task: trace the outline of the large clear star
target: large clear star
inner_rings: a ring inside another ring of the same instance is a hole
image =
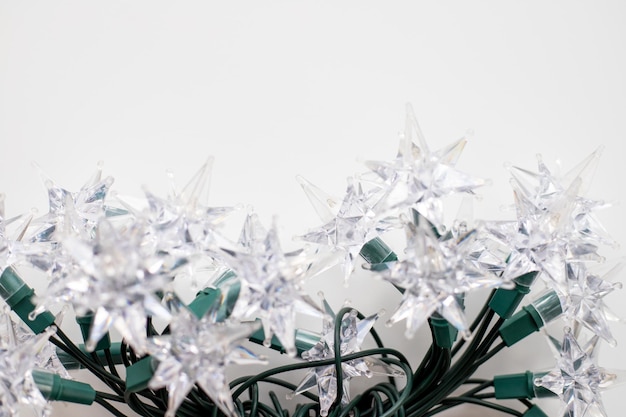
[[[589,271],[585,263],[567,263],[567,278],[565,291],[557,291],[564,311],[563,317],[571,327],[579,323],[608,342],[611,346],[616,346],[617,343],[611,332],[607,319],[606,306],[603,300],[605,296],[617,289],[622,287],[621,283],[614,283]],[[606,274],[606,278],[622,269],[622,265],[618,265]]]
[[[320,317],[324,315],[302,288],[303,281],[311,272],[311,260],[306,257],[283,253],[278,238],[275,225],[267,232],[260,223],[256,214],[249,214],[246,219],[237,247],[233,249],[224,249],[224,253],[231,259],[227,262],[241,281],[241,291],[231,316],[241,319],[261,319],[266,339],[264,344],[269,345],[272,335],[276,335],[290,356],[296,355],[295,340],[295,321],[297,312]]]
[[[328,365],[311,368],[295,390],[293,394],[299,394],[314,387],[318,388],[321,415],[326,416],[337,397],[338,393],[336,369],[334,365]],[[369,378],[375,375],[385,375],[398,376],[402,374],[376,358],[369,357],[342,362],[342,385],[341,402],[344,406],[350,402],[349,387],[349,382],[353,377],[364,376]],[[374,314],[360,321],[357,317],[357,312],[353,310],[341,318],[341,337],[339,349],[342,356],[359,352],[366,336],[380,315]],[[323,322],[323,328],[321,337],[317,344],[307,351],[303,352],[302,358],[309,361],[317,361],[325,359],[334,358],[336,349],[334,335],[335,324],[337,317],[324,298],[323,302],[327,315]]]
[[[209,158],[200,168],[183,188],[179,190],[174,184],[172,179],[171,191],[166,198],[159,197],[147,190],[144,191],[148,207],[137,207],[122,197],[118,197],[132,213],[147,225],[146,243],[154,246],[156,250],[163,250],[187,257],[192,257],[214,252],[215,247],[216,231],[219,225],[234,209],[226,207],[208,207],[208,196],[213,162],[213,158]]]
[[[149,384],[151,389],[168,388],[168,408],[165,417],[173,417],[187,395],[196,383],[227,416],[237,416],[225,374],[225,367],[230,364],[264,363],[263,359],[258,357],[240,344],[244,340],[259,327],[257,323],[235,323],[230,321],[215,323],[211,314],[206,315],[200,320],[191,311],[183,307],[174,315],[170,325],[170,335],[152,337],[148,343],[148,352],[159,360],[159,364]]]
[[[378,217],[375,211],[381,195],[378,188],[365,189],[362,183],[356,179],[349,178],[346,193],[340,205],[332,198],[304,179],[299,178],[301,185],[321,218],[326,223],[320,227],[312,230],[300,237],[302,240],[329,247],[333,251],[341,253],[344,257],[342,267],[346,284],[350,275],[354,272],[356,260],[363,245],[395,225]]]
[[[560,397],[564,405],[562,416],[567,417],[607,417],[601,400],[600,391],[611,386],[617,378],[617,374],[598,366],[594,359],[597,342],[597,336],[589,340],[585,345],[581,346],[570,330],[566,330],[562,343],[551,338],[549,340],[551,347],[556,354],[557,364],[555,369],[535,380],[535,384],[553,392]]]
[[[53,279],[39,304],[37,312],[57,303],[71,303],[80,316],[93,310],[94,316],[89,338],[86,343],[87,349],[93,349],[102,336],[113,326],[117,329],[132,347],[139,353],[145,351],[145,322],[147,315],[169,319],[170,315],[155,296],[156,291],[161,291],[170,283],[177,268],[185,263],[184,259],[172,257],[162,252],[153,252],[142,245],[144,233],[144,229],[140,223],[134,223],[127,228],[116,230],[113,224],[103,219],[98,223],[95,240],[87,242],[74,238],[69,238],[63,241],[64,248],[77,265],[71,272]]]
[[[493,233],[513,249],[504,277],[513,278],[532,271],[541,271],[540,276],[554,287],[561,287],[565,285],[567,271],[565,266],[567,262],[590,261],[599,261],[603,259],[597,254],[598,244],[614,243],[593,215],[593,211],[605,205],[600,202],[593,201],[582,197],[599,157],[599,151],[596,151],[568,173],[562,176],[555,176],[538,156],[538,172],[533,172],[517,167],[509,167],[512,176],[511,183],[514,192],[517,222],[490,223],[488,226]]]
[[[437,312],[461,332],[464,337],[470,337],[470,332],[460,300],[463,294],[469,291],[481,288],[491,288],[500,286],[505,282],[492,272],[499,269],[492,265],[491,257],[481,257],[482,249],[476,250],[479,232],[475,229],[459,236],[449,235],[439,236],[434,226],[421,216],[416,216],[417,223],[406,222],[407,242],[406,259],[391,263],[380,270],[382,277],[403,291],[403,297],[400,304],[389,320],[390,325],[406,319],[406,336],[410,338],[433,313]]]
[[[7,337],[0,339],[0,416],[15,417],[22,415],[26,408],[31,411],[29,415],[48,416],[51,412],[47,402],[33,381],[31,371],[36,362],[37,355],[46,344],[53,330],[49,329],[42,333],[19,343],[15,340]]]
[[[466,142],[465,138],[461,139],[447,147],[437,151],[431,151],[428,146],[418,124],[411,106],[407,105],[406,123],[404,132],[401,136],[399,149],[395,160],[391,162],[367,161],[366,165],[382,180],[386,195],[386,208],[392,212],[398,209],[414,208],[422,215],[439,227],[443,225],[443,211],[441,199],[449,195],[457,193],[467,193],[472,194],[475,189],[486,184],[484,180],[475,178],[456,169],[455,166]]]

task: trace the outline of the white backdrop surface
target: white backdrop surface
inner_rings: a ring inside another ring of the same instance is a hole
[[[457,166],[465,171],[493,181],[476,204],[476,218],[512,218],[500,208],[513,202],[504,162],[535,169],[538,152],[551,167],[559,159],[566,170],[603,144],[605,148],[590,196],[619,203],[599,216],[623,249],[602,251],[609,259],[624,253],[626,225],[624,221],[626,128],[626,2],[596,1],[295,2],[37,1],[2,1],[0,9],[0,191],[6,194],[8,216],[36,208],[47,211],[46,195],[32,161],[64,187],[76,191],[90,176],[99,161],[104,161],[104,174],[116,177],[114,188],[121,194],[140,196],[142,184],[162,196],[167,190],[166,168],[174,172],[181,186],[211,154],[215,159],[210,201],[212,205],[252,205],[267,225],[275,213],[286,248],[298,246],[290,238],[320,223],[294,178],[298,173],[334,195],[342,195],[347,175],[364,170],[361,160],[394,158],[398,132],[403,126],[405,101],[412,103],[431,148],[442,148],[471,129],[474,133]],[[508,351],[491,368],[496,373],[548,368],[554,363],[540,335]],[[347,297],[366,314],[396,300],[381,300],[373,296],[375,282],[342,288],[339,271],[333,271],[318,282],[337,306]],[[602,350],[601,365],[626,369],[624,325],[613,328],[620,345]],[[609,416],[619,416],[621,389],[604,395]],[[626,314],[623,292],[609,296],[608,304],[624,318]],[[58,406],[55,415],[84,415],[85,408]],[[469,406],[447,415],[491,415]],[[384,334],[402,339],[402,328],[387,330],[381,325]],[[92,417],[103,411],[93,406]]]

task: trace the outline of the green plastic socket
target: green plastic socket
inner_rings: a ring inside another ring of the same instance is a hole
[[[547,292],[530,305],[525,306],[517,313],[510,318],[506,320],[500,329],[499,333],[505,344],[509,347],[540,329],[546,324],[558,317],[562,313],[562,309],[559,298],[554,291]]]
[[[40,334],[48,327],[54,323],[55,318],[49,311],[44,311],[32,320],[29,317],[36,307],[32,300],[35,293],[33,289],[26,284],[21,278],[16,270],[12,266],[7,266],[0,276],[0,294],[9,306],[32,331],[36,334]]]
[[[148,388],[149,383],[157,367],[158,362],[153,357],[145,357],[132,365],[126,369],[126,392],[138,392]]]
[[[188,306],[197,317],[201,318],[205,315],[213,308],[215,308],[216,303],[220,303],[217,312],[216,322],[222,321],[231,315],[239,295],[241,286],[235,274],[232,270],[227,270],[218,277],[213,286],[204,289],[197,293],[195,298]],[[227,283],[231,283],[226,288],[227,293],[223,294],[223,288]]]
[[[381,264],[388,262],[397,261],[397,256],[386,243],[379,238],[375,238],[364,244],[360,251],[360,254],[363,259],[371,265]]]
[[[200,319],[215,305],[215,303],[220,301],[221,295],[221,291],[215,288],[207,287],[197,293],[195,298],[188,306],[191,311]]]
[[[62,378],[57,374],[36,370],[32,370],[33,379],[45,399],[52,401],[64,401],[79,404],[89,405],[93,403],[96,397],[96,392],[89,384]]]
[[[530,371],[527,371],[523,373],[500,375],[494,377],[494,387],[496,399],[521,399],[523,398],[530,399],[538,397],[553,397],[557,395],[545,388],[534,385],[534,380],[543,376],[545,373],[536,374]]]
[[[548,415],[540,409],[538,405],[533,405],[532,407],[525,412],[522,416],[523,417],[548,417]]]
[[[516,288],[510,289],[498,288],[489,302],[489,307],[502,318],[506,319],[510,318],[517,309],[525,296],[530,292],[532,284],[533,284],[538,274],[538,271],[533,271],[522,275],[513,280]]]
[[[429,319],[429,323],[430,323],[436,345],[445,349],[451,349],[458,336],[458,330],[439,314],[435,312]]]
[[[93,313],[89,313],[82,316],[77,316],[75,319],[79,325],[84,342],[86,343],[89,338],[91,328],[93,321],[94,315]],[[100,351],[111,348],[111,340],[108,332],[103,335],[103,336],[96,344],[94,351]]]

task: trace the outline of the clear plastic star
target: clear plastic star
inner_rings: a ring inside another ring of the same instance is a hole
[[[333,365],[310,368],[306,375],[291,395],[296,395],[306,391],[316,386],[319,394],[320,414],[326,417],[338,394],[336,367]],[[352,310],[341,318],[341,330],[340,351],[342,356],[359,352],[366,336],[378,318],[378,313],[361,320],[358,319],[356,310]],[[353,377],[364,376],[369,378],[375,375],[401,376],[402,374],[378,359],[367,357],[344,362],[341,364],[343,376],[342,380],[343,390],[341,394],[341,404],[345,405],[350,402],[349,387],[349,382]],[[323,328],[321,337],[318,343],[309,350],[302,353],[302,358],[311,362],[335,357],[335,346],[334,333],[336,318],[335,314],[324,298],[323,302],[327,315],[323,322]]]
[[[114,180],[109,176],[102,179],[102,167],[100,163],[96,172],[78,191],[72,192],[60,186],[42,173],[41,175],[48,192],[49,209],[47,214],[33,220],[26,239],[27,247],[27,259],[31,264],[47,273],[52,277],[62,275],[74,267],[71,259],[63,249],[61,241],[69,237],[73,237],[87,241],[93,239],[98,222],[101,218],[120,215],[126,211],[106,205],[105,201],[112,185]]]
[[[224,253],[231,259],[227,262],[241,281],[241,291],[231,316],[241,319],[261,319],[266,339],[265,344],[269,346],[272,335],[276,335],[290,356],[295,356],[295,321],[297,312],[320,317],[324,315],[302,288],[303,280],[313,271],[311,261],[305,256],[295,256],[303,253],[289,254],[282,253],[275,226],[266,232],[255,214],[249,214],[246,219],[237,247],[233,249],[224,249]]]
[[[299,238],[305,241],[327,246],[333,251],[341,253],[344,257],[342,267],[346,284],[350,275],[354,272],[356,260],[363,245],[396,225],[378,217],[375,210],[380,198],[380,190],[375,188],[366,190],[361,182],[355,179],[349,178],[346,193],[340,205],[331,197],[299,176],[300,183],[325,225],[312,230]]]
[[[136,207],[121,197],[118,197],[132,213],[146,223],[148,229],[145,243],[152,245],[158,250],[162,250],[188,257],[214,249],[217,228],[227,215],[235,209],[226,207],[208,207],[208,198],[213,158],[209,158],[199,169],[185,186],[180,191],[175,185],[170,173],[171,191],[166,198],[159,197],[144,189],[147,203],[147,208]]]
[[[0,273],[8,266],[18,263],[25,257],[25,251],[23,243],[21,241],[25,234],[32,219],[32,214],[28,215],[22,215],[7,219],[5,213],[5,195],[0,193]],[[13,230],[7,230],[10,226]]]
[[[622,287],[621,282],[615,283],[606,280],[612,275],[621,270],[623,265],[616,266],[613,271],[610,271],[602,278],[589,271],[585,263],[567,263],[567,278],[565,291],[557,291],[564,310],[563,318],[567,321],[569,326],[580,324],[605,340],[612,346],[616,346],[617,342],[611,332],[608,322],[604,297],[613,291]]]
[[[149,339],[148,346],[149,353],[159,360],[159,364],[149,384],[151,389],[168,388],[168,408],[165,417],[173,417],[187,395],[196,383],[227,416],[237,416],[225,374],[225,367],[231,363],[238,364],[265,363],[262,359],[240,344],[253,332],[259,328],[258,322],[241,323],[227,322],[215,323],[213,315],[209,314],[200,319],[182,305],[180,309],[174,316],[170,324],[170,335],[159,336]]]
[[[461,332],[462,336],[467,338],[471,336],[460,299],[465,292],[481,288],[491,288],[500,286],[505,282],[493,273],[489,272],[490,268],[481,269],[476,257],[476,237],[479,233],[475,229],[463,235],[456,237],[450,235],[439,236],[434,226],[421,216],[417,216],[417,224],[406,221],[407,242],[406,259],[391,263],[385,268],[381,268],[380,272],[383,278],[404,291],[402,301],[387,323],[392,325],[406,318],[406,337],[411,338],[433,313],[437,312]],[[379,269],[374,265],[373,270]]]
[[[604,259],[597,254],[598,244],[615,244],[593,215],[593,211],[606,205],[602,203],[587,199],[583,196],[599,157],[598,150],[564,176],[553,175],[538,155],[538,172],[533,172],[517,167],[510,167],[511,183],[514,192],[517,222],[490,223],[489,227],[493,233],[509,245],[513,250],[504,277],[513,278],[532,271],[541,271],[540,276],[552,286],[557,287],[565,285],[566,275],[566,262],[590,261],[600,261]]]
[[[463,138],[447,147],[437,151],[431,151],[428,146],[418,124],[411,106],[407,105],[405,130],[400,139],[400,145],[395,161],[389,162],[367,161],[366,166],[371,170],[382,180],[386,195],[386,205],[388,210],[413,208],[439,228],[443,223],[443,212],[441,198],[456,193],[467,193],[472,194],[475,189],[486,184],[484,180],[472,177],[456,169],[455,166],[466,142]]]
[[[58,303],[73,305],[79,316],[94,311],[94,317],[86,347],[91,350],[103,335],[113,326],[117,329],[130,345],[139,353],[144,352],[146,339],[145,322],[147,315],[169,319],[170,315],[155,296],[156,292],[164,289],[172,280],[177,268],[185,263],[184,259],[176,258],[160,252],[155,253],[143,246],[144,229],[141,224],[136,223],[117,231],[108,220],[103,219],[98,223],[95,240],[87,242],[74,238],[69,238],[63,241],[64,248],[73,259],[77,266],[69,273],[52,280],[36,311],[40,312]]]
[[[31,372],[38,354],[44,346],[48,343],[48,339],[55,330],[49,329],[44,332],[20,343],[14,340],[7,338],[0,339],[0,416],[15,417],[24,415],[24,411],[29,410],[29,415],[44,416],[49,416],[51,412],[47,402],[44,398],[33,380]]]
[[[0,313],[0,340],[8,346],[18,346],[27,344],[37,337],[30,328],[25,325],[23,321],[14,319],[8,307],[4,311]],[[35,353],[33,360],[34,367],[47,370],[57,374],[64,378],[70,378],[69,374],[61,362],[57,355],[55,346],[51,343],[46,341],[47,343],[39,344],[40,348]],[[56,324],[60,321],[55,320]]]
[[[598,339],[597,336],[591,339],[582,347],[568,328],[566,330],[562,343],[551,338],[548,339],[551,347],[556,356],[557,362],[556,368],[540,378],[535,379],[535,384],[553,392],[560,397],[564,405],[562,416],[567,417],[607,417],[601,400],[600,391],[613,385],[616,381],[620,372],[609,371],[597,365],[594,359]]]

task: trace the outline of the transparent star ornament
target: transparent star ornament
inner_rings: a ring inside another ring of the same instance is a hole
[[[306,253],[302,251],[287,254],[282,251],[275,225],[268,231],[261,224],[256,214],[252,213],[247,216],[237,245],[233,248],[223,248],[227,263],[237,276],[241,284],[240,293],[232,313],[233,317],[243,320],[260,319],[262,323],[265,337],[264,345],[269,346],[273,335],[277,337],[291,357],[296,355],[295,340],[295,322],[297,312],[313,316],[322,317],[323,313],[302,287],[304,280],[316,271]]]
[[[164,252],[155,252],[149,247],[144,246],[145,226],[141,223],[133,223],[130,227],[117,229],[107,219],[101,219],[97,225],[95,238],[89,242],[72,237],[63,241],[64,248],[78,266],[73,270],[50,283],[46,292],[41,298],[35,313],[39,313],[56,305],[71,304],[79,315],[93,314],[93,320],[86,346],[88,350],[93,350],[97,342],[114,326],[128,343],[139,353],[144,352],[146,339],[145,322],[148,315],[169,320],[169,312],[162,305],[156,294],[164,290],[172,281],[178,268],[185,264],[185,259],[176,257]]]
[[[5,332],[0,340],[0,416],[4,417],[35,416],[49,416],[51,412],[50,407],[35,383],[31,372],[37,363],[37,358],[41,351],[48,344],[48,340],[55,329],[49,328],[44,332],[22,341],[18,341],[9,337],[9,333]],[[6,325],[6,317],[3,321]]]
[[[241,344],[261,325],[256,322],[243,323],[227,320],[219,323],[215,322],[215,315],[209,312],[201,318],[196,317],[189,309],[182,305],[174,313],[169,326],[171,334],[149,338],[148,351],[158,362],[158,367],[149,383],[150,389],[168,388],[168,407],[165,417],[173,417],[189,393],[197,385],[226,416],[238,416],[233,401],[226,375],[226,367],[232,364],[261,364],[266,363],[265,359],[255,354]]]
[[[614,347],[618,344],[612,333],[609,324],[610,313],[603,298],[615,290],[622,288],[622,282],[612,282],[612,279],[622,271],[624,265],[620,263],[611,268],[605,275],[600,276],[589,269],[585,263],[578,262],[576,263],[568,263],[566,269],[567,273],[565,290],[557,291],[563,310],[563,316],[569,327],[583,326],[594,334],[600,337]]]
[[[584,197],[599,157],[601,150],[597,150],[569,172],[563,175],[555,175],[547,167],[540,156],[538,156],[538,172],[533,172],[522,168],[511,166],[509,170],[512,176],[511,183],[514,193],[517,222],[497,222],[487,223],[493,234],[509,244],[513,251],[503,275],[509,279],[537,270],[543,279],[556,289],[566,284],[566,262],[593,261],[599,262],[604,259],[597,253],[599,244],[615,245],[615,241],[606,232],[594,215],[594,211],[608,205]]]
[[[181,257],[187,257],[191,260],[215,254],[220,237],[217,231],[222,222],[235,208],[225,207],[212,207],[208,205],[209,192],[213,162],[212,156],[200,168],[192,177],[186,185],[180,189],[175,184],[173,174],[169,173],[170,185],[170,193],[164,198],[155,195],[144,187],[145,201],[136,201],[121,196],[117,197],[133,215],[145,223],[146,227],[145,244],[153,246],[155,251],[166,251]]]
[[[102,164],[100,163],[94,175],[76,192],[69,191],[56,183],[40,170],[41,177],[46,188],[48,197],[48,212],[44,215],[33,220],[28,237],[29,242],[32,246],[31,262],[45,271],[55,269],[55,251],[63,237],[70,236],[77,236],[84,239],[93,238],[98,220],[108,214],[121,214],[118,210],[105,204],[105,200],[114,180],[110,175],[102,179]]]
[[[465,293],[482,288],[494,288],[509,284],[493,272],[494,268],[484,268],[476,256],[476,240],[480,233],[475,229],[455,237],[451,234],[439,235],[435,226],[415,211],[415,223],[405,218],[405,227],[407,239],[407,246],[405,252],[405,259],[385,265],[373,265],[369,268],[379,272],[383,279],[391,283],[403,292],[402,300],[388,321],[389,326],[406,319],[406,336],[410,339],[432,314],[438,313],[459,331],[464,338],[469,338],[471,334],[464,311],[462,301]]]
[[[327,416],[332,405],[336,400],[338,395],[341,395],[341,404],[345,406],[350,400],[349,382],[352,378],[363,376],[370,378],[374,375],[399,376],[404,375],[380,360],[372,356],[341,362],[341,392],[339,392],[337,369],[334,364],[310,368],[305,376],[290,396],[297,395],[316,387],[319,395],[320,415]],[[380,315],[377,313],[361,320],[357,318],[358,312],[352,308],[340,317],[340,343],[338,348],[342,357],[343,356],[359,352],[367,335]],[[311,349],[302,353],[302,358],[311,362],[327,359],[334,358],[336,348],[335,331],[337,316],[324,298],[323,303],[327,315],[323,322],[323,327],[320,339]]]
[[[537,386],[543,387],[558,395],[562,401],[563,405],[562,416],[567,417],[607,417],[606,412],[602,403],[601,392],[623,381],[625,372],[608,370],[597,365],[596,360],[596,351],[599,337],[595,336],[581,346],[569,328],[566,328],[562,343],[549,337],[549,343],[557,359],[556,368],[534,381]]]
[[[343,258],[341,265],[346,283],[355,270],[355,263],[364,244],[385,232],[397,226],[397,221],[393,222],[393,218],[382,219],[376,213],[377,205],[381,203],[382,193],[379,187],[367,187],[357,178],[348,178],[348,185],[343,199],[341,203],[303,178],[297,177],[309,200],[324,224],[299,237],[304,241],[328,247],[332,251],[339,253]]]
[[[379,215],[393,215],[393,213],[404,212],[409,208],[416,210],[439,228],[443,225],[443,205],[442,198],[457,193],[473,194],[475,189],[487,184],[485,180],[473,177],[459,170],[455,167],[462,151],[467,141],[463,138],[442,149],[435,151],[431,151],[420,128],[411,106],[407,104],[405,129],[400,138],[400,144],[396,158],[393,162],[369,161],[365,164],[378,178],[384,191],[384,197],[385,203],[378,206],[387,208]]]
[[[33,217],[32,213],[21,215],[7,219],[5,213],[5,195],[0,192],[0,272],[8,266],[23,262],[26,252],[22,241]]]

